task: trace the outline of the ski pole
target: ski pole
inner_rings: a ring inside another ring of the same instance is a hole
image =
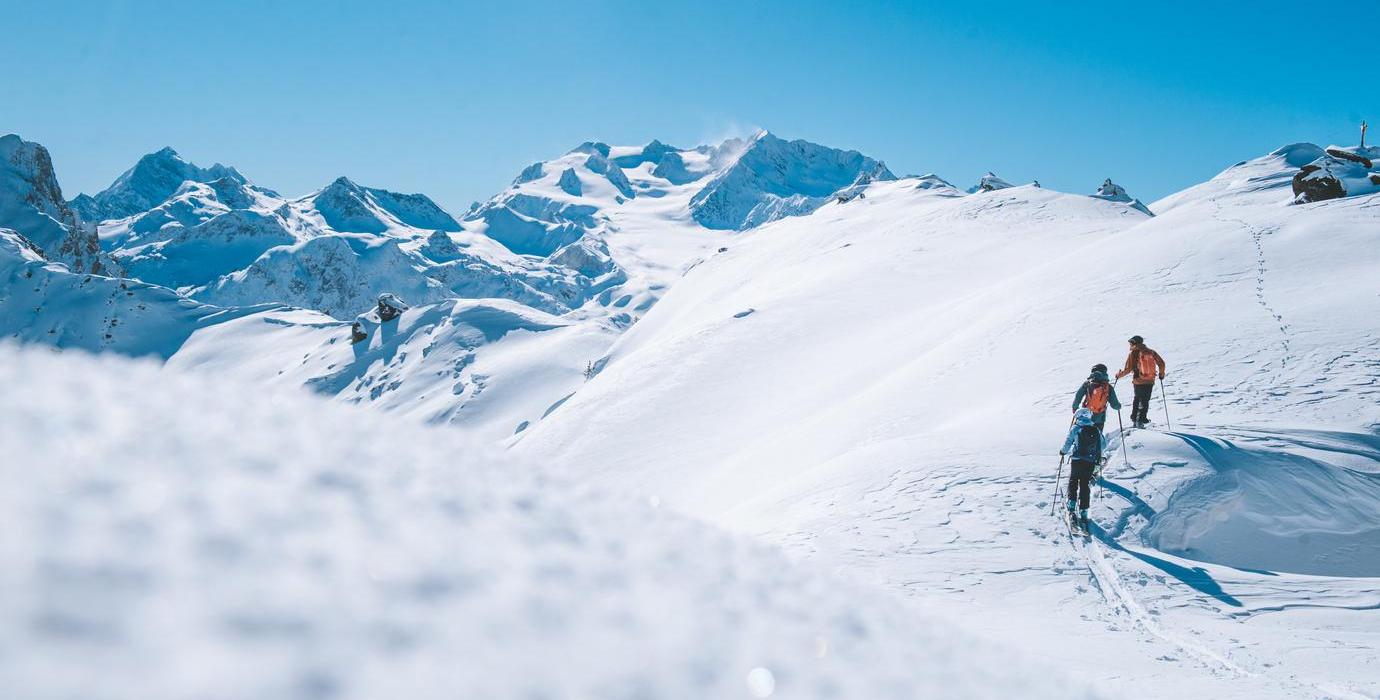
[[[1054,484],[1054,492],[1051,503],[1051,515],[1054,515],[1056,507],[1058,501],[1059,487],[1062,475],[1062,466],[1065,460],[1065,455],[1061,454]]]
[[[1125,443],[1125,437],[1126,435],[1120,409],[1117,409],[1118,420],[1120,432],[1120,437],[1125,466],[1129,467],[1129,457],[1127,453],[1127,449]]]
[[[1167,405],[1167,380],[1163,377],[1161,377],[1161,394],[1162,402],[1166,418],[1166,430],[1172,432],[1172,425],[1170,421],[1169,413]]]

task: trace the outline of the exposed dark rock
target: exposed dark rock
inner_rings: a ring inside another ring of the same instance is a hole
[[[403,313],[409,307],[395,295],[390,293],[385,293],[378,296],[377,308],[377,312],[381,322],[387,322],[395,319]]]
[[[1329,148],[1324,152],[1332,157],[1357,163],[1370,170],[1373,166],[1373,162],[1369,159],[1363,156],[1338,149]]]
[[[558,185],[564,192],[572,196],[582,196],[582,184],[578,176],[573,168],[567,168],[562,173],[559,180]]]
[[[351,331],[351,343],[354,344],[362,341],[368,338],[368,333],[364,331],[363,326],[360,322],[356,321],[352,324]]]
[[[1293,179],[1292,186],[1296,201],[1301,203],[1321,201],[1345,197],[1347,193],[1339,179],[1334,176],[1323,166],[1315,163],[1303,166]]]

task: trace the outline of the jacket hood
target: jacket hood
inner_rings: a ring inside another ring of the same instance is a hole
[[[1085,408],[1081,408],[1075,413],[1074,420],[1075,424],[1079,426],[1089,426],[1093,425],[1093,416],[1091,411]]]

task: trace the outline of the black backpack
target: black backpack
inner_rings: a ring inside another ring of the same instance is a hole
[[[1100,431],[1094,426],[1088,425],[1080,428],[1072,455],[1072,459],[1093,462],[1099,461],[1101,457],[1101,439]]]

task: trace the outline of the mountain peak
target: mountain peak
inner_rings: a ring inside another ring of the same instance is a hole
[[[156,207],[172,196],[188,181],[207,183],[222,179],[229,178],[241,184],[247,184],[248,180],[234,168],[217,163],[208,168],[203,168],[185,160],[170,145],[140,157],[135,165],[124,173],[109,187],[93,196],[74,199],[72,203],[85,218],[95,221],[124,218]]]
[[[592,141],[587,141],[572,149],[568,153],[578,153],[597,154],[606,158],[611,154],[611,148],[607,143]]]
[[[307,198],[328,225],[338,231],[382,233],[399,225],[421,229],[452,231],[460,231],[460,225],[429,198],[421,194],[405,194],[362,186],[345,176],[340,176],[323,189]]]
[[[730,139],[719,146],[710,158],[723,164],[723,169],[691,201],[693,217],[706,228],[744,230],[784,217],[809,213],[821,206],[836,192],[864,181],[894,180],[895,176],[879,161],[854,150],[836,149],[803,140],[786,141],[763,129],[755,133],[749,141]]]
[[[354,192],[358,192],[365,189],[347,177],[342,175],[333,180],[325,189],[331,189],[336,188],[343,189]]]
[[[634,168],[648,162],[655,164],[661,161],[668,153],[677,153],[680,149],[666,144],[658,140],[654,139],[640,149],[630,154],[624,155],[610,159],[621,168]]]

